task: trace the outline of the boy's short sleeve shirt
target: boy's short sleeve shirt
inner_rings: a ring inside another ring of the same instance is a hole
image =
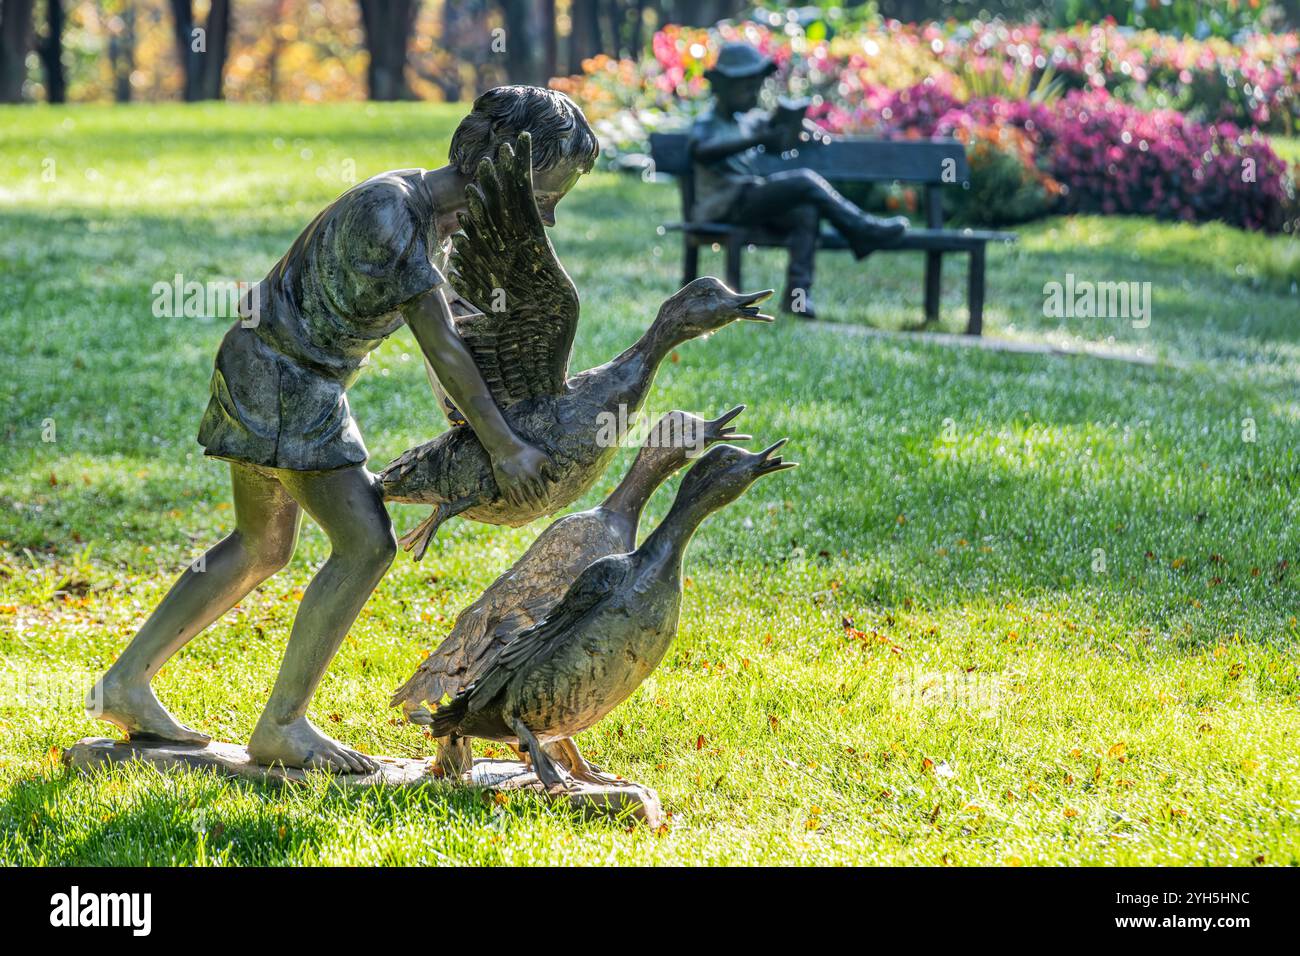
[[[724,219],[746,186],[761,180],[757,164],[758,149],[753,148],[735,153],[711,163],[695,163],[696,202],[691,214],[693,219],[700,221]],[[721,139],[732,139],[753,134],[766,116],[760,109],[726,116],[714,107],[708,107],[693,123],[689,134],[693,143],[699,144]]]
[[[401,306],[446,282],[434,258],[444,254],[436,229],[437,213],[420,169],[384,173],[348,191],[314,219],[256,289],[251,316],[230,329],[218,349],[208,403],[197,438],[210,456],[267,467],[300,471],[328,470],[365,463],[369,456],[345,393],[372,349],[404,323]]]

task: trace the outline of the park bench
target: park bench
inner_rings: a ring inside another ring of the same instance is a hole
[[[922,251],[926,254],[924,309],[926,322],[938,321],[942,260],[945,253],[969,254],[968,285],[969,320],[966,333],[981,335],[985,294],[985,245],[991,241],[1015,241],[1015,233],[943,228],[942,189],[946,185],[960,189],[970,176],[963,145],[954,140],[883,141],[859,139],[835,139],[828,142],[805,146],[789,159],[765,152],[760,159],[763,174],[796,167],[811,168],[833,183],[907,182],[925,186],[924,208],[927,228],[909,229],[899,242],[879,252]],[[666,224],[666,229],[683,233],[684,283],[698,276],[700,246],[720,246],[725,250],[726,280],[735,289],[741,288],[741,255],[747,247],[787,247],[784,236],[761,228],[689,220],[694,201],[694,174],[686,133],[655,133],[650,136],[653,171],[674,176],[678,184],[682,203],[682,222]],[[835,232],[823,231],[818,244],[821,249],[848,249],[846,242]]]

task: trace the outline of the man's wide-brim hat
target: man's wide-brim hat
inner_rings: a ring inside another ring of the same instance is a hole
[[[719,79],[738,79],[769,75],[777,69],[776,63],[751,44],[740,42],[730,42],[722,45],[715,64],[703,74],[710,83],[715,82]]]

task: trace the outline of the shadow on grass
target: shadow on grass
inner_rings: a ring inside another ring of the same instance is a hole
[[[205,771],[183,770],[162,772],[143,766],[109,768],[84,775],[68,770],[18,780],[8,788],[0,805],[0,855],[8,864],[60,866],[290,865],[319,858],[326,847],[337,848],[347,839],[345,832],[360,820],[378,831],[398,827],[414,812],[456,817],[472,827],[487,826],[494,811],[478,792],[438,786],[407,790],[355,790],[319,783],[293,788],[233,781]]]
[[[691,558],[702,566],[724,561],[752,567],[785,561],[793,549],[838,556],[850,567],[881,566],[876,600],[894,602],[1058,587],[1064,576],[1088,579],[1099,594],[1139,591],[1151,564],[1181,560],[1178,573],[1140,604],[1153,616],[1168,597],[1211,601],[1203,589],[1208,580],[1265,610],[1286,599],[1290,583],[1278,590],[1268,572],[1296,534],[1273,504],[1300,487],[1300,476],[1261,457],[1256,446],[1235,439],[1233,414],[1217,423],[1203,406],[1195,377],[1173,370],[1117,367],[1087,360],[955,353],[937,369],[919,361],[918,349],[867,343],[857,361],[871,373],[803,380],[796,391],[782,367],[745,361],[746,356],[771,344],[798,345],[783,333],[779,343],[750,343],[737,334],[714,344],[714,358],[733,373],[719,382],[704,363],[674,369],[675,387],[689,392],[698,409],[721,409],[748,395],[783,395],[781,404],[753,405],[746,426],[757,434],[789,434],[804,466],[781,484],[781,498],[802,503],[763,519],[763,497],[737,503],[735,516],[702,534]],[[160,467],[124,480],[112,464],[81,455],[89,480],[45,485],[48,466],[33,466],[24,482],[44,501],[44,511],[20,522],[13,541],[63,552],[80,551],[75,538],[158,543],[157,514],[169,510],[167,543],[182,561],[181,530],[212,522],[211,496],[188,497]],[[406,379],[419,376],[414,366],[408,375],[369,380],[364,407],[374,410],[371,447],[388,447],[410,424],[392,410]],[[1249,387],[1242,383],[1220,391],[1224,408],[1250,407]],[[1087,404],[1081,404],[1070,377],[1077,370],[1093,376]],[[1095,549],[1104,549],[1113,573],[1093,576],[1088,569]],[[206,489],[225,500],[225,474],[215,465]],[[647,529],[670,499],[663,493],[652,504]],[[871,452],[868,459],[844,444],[846,433]],[[913,399],[924,391],[953,398],[927,404]],[[740,529],[746,519],[764,522],[761,536]],[[1187,459],[1216,463],[1213,469],[1186,470]],[[1165,485],[1169,474],[1183,474],[1171,495]],[[945,415],[952,420],[953,440],[943,440]]]

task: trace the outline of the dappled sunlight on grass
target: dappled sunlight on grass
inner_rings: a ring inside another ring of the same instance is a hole
[[[319,208],[344,188],[341,163],[354,158],[357,174],[439,162],[458,114],[453,108],[351,105],[312,109],[222,107],[30,110],[0,136],[7,229],[0,231],[0,327],[15,372],[0,381],[9,415],[0,452],[0,679],[0,861],[62,863],[1071,863],[1288,863],[1300,860],[1295,559],[1300,544],[1295,299],[1284,279],[1296,244],[1222,229],[1081,216],[1022,226],[1020,245],[990,250],[990,330],[1021,340],[1116,344],[1173,361],[1158,365],[948,348],[901,336],[851,335],[789,321],[738,325],[681,347],[661,369],[645,408],[713,415],[744,401],[740,425],[764,444],[784,435],[800,468],[763,483],[705,525],[692,544],[680,636],[653,677],[579,743],[597,764],[658,788],[673,821],[660,835],[585,820],[526,796],[490,804],[464,792],[345,795],[323,781],[286,793],[134,768],[88,781],[64,775],[48,752],[104,729],[78,712],[79,692],[117,655],[184,566],[232,527],[227,470],[193,441],[225,318],[155,318],[154,282],[260,277]],[[448,522],[421,565],[400,556],[351,631],[310,709],[317,724],[371,753],[426,756],[432,743],[387,707],[389,694],[449,631],[456,616],[540,531]],[[679,281],[679,243],[654,227],[678,215],[673,189],[603,173],[588,177],[562,205],[553,240],[583,299],[573,368],[601,364],[636,340]],[[295,559],[163,668],[157,692],[180,718],[228,740],[247,738],[273,681],[300,595],[329,546],[309,521]],[[442,429],[415,342],[404,329],[384,344],[349,395],[376,465]],[[920,319],[922,256],[823,257],[816,299],[827,323],[903,328]],[[1091,279],[1152,281],[1153,321],[1045,318],[1042,285],[1069,272]],[[945,329],[964,325],[964,264],[954,261],[944,278]],[[747,288],[779,285],[782,256],[762,250],[746,259]],[[624,449],[579,507],[611,491],[634,453]],[[651,500],[642,530],[664,516],[672,487]],[[426,509],[395,506],[394,525],[408,531]],[[60,171],[53,184],[39,181],[47,153]]]

